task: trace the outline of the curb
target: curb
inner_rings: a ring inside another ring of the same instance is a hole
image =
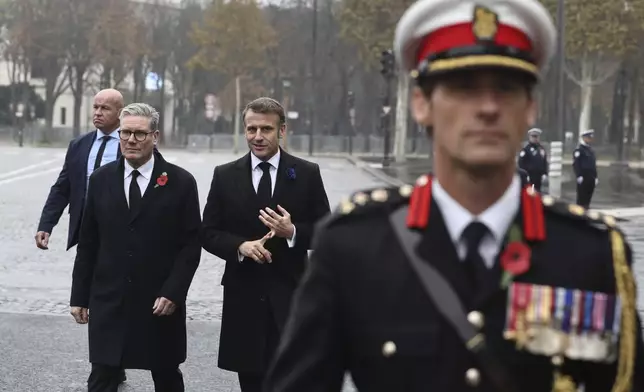
[[[345,156],[344,158],[351,164],[360,169],[364,172],[378,180],[390,186],[399,186],[406,185],[405,182],[393,177],[386,174],[380,170],[376,168],[372,167],[367,163],[359,159],[352,156]]]

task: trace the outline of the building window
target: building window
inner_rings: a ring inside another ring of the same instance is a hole
[[[60,124],[62,125],[66,125],[66,107],[61,107],[60,110]]]

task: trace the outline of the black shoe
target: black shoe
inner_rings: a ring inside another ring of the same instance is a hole
[[[127,379],[126,375],[125,370],[122,369],[120,372],[119,379],[119,384],[122,383],[124,383]]]

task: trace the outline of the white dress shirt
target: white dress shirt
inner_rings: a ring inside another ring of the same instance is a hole
[[[149,161],[144,164],[137,169],[140,174],[136,180],[138,184],[141,191],[141,196],[142,198],[146,190],[151,179],[152,174],[154,167],[154,155],[152,155]],[[135,169],[129,164],[127,160],[124,160],[124,188],[126,200],[129,207],[129,188],[131,183],[132,177],[132,173]]]
[[[432,195],[442,214],[449,234],[455,246],[460,259],[464,260],[467,252],[466,245],[462,238],[463,231],[473,221],[478,221],[486,225],[489,231],[482,240],[479,247],[480,254],[488,268],[492,268],[505,239],[506,234],[515,217],[520,205],[520,199],[521,185],[519,176],[515,175],[511,184],[501,198],[478,216],[473,215],[454,200],[442,187],[435,177],[432,182]]]
[[[260,181],[263,175],[263,171],[259,166],[263,161],[257,157],[252,152],[250,153],[251,161],[251,173],[252,183],[256,193],[257,193]],[[269,174],[271,178],[271,195],[273,195],[275,189],[281,153],[281,149],[278,149],[277,153],[267,161],[271,165],[269,169]],[[294,248],[296,241],[296,228],[293,224],[293,235],[291,239],[286,239],[289,248]],[[238,252],[239,262],[245,257]]]
[[[91,147],[87,162],[86,180],[88,185],[89,178],[93,172],[95,163],[100,146],[103,142],[103,138],[105,137],[109,138],[102,157],[100,165],[101,166],[116,160],[118,155],[118,150],[120,147],[120,140],[118,134],[118,129],[117,129],[107,136],[103,131],[96,129],[96,137]]]

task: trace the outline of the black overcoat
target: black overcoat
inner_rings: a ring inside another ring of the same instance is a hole
[[[329,204],[318,165],[295,157],[282,150],[271,205],[275,211],[277,203],[287,210],[296,229],[295,247],[289,248],[285,239],[276,237],[266,242],[265,246],[272,254],[273,262],[269,264],[259,264],[250,259],[245,259],[240,263],[238,257],[238,248],[244,241],[255,240],[264,236],[270,230],[258,219],[260,207],[252,182],[250,152],[236,161],[215,168],[212,182],[203,217],[203,249],[227,261],[221,283],[224,287],[224,298],[218,364],[223,369],[240,372],[262,373],[265,369],[267,326],[270,321],[281,331],[289,311],[292,295],[306,267],[307,255],[315,223],[330,211]]]
[[[127,368],[152,369],[174,367],[186,360],[186,316],[185,299],[200,260],[201,248],[199,240],[200,210],[195,178],[182,168],[167,162],[156,152],[152,177],[143,197],[139,214],[131,215],[125,198],[123,158],[102,167],[91,175],[73,274],[71,306],[89,307],[89,348],[90,362]],[[172,316],[154,316],[152,308],[157,297],[166,297],[179,306]],[[167,173],[167,184],[157,187],[157,178],[163,173]]]

